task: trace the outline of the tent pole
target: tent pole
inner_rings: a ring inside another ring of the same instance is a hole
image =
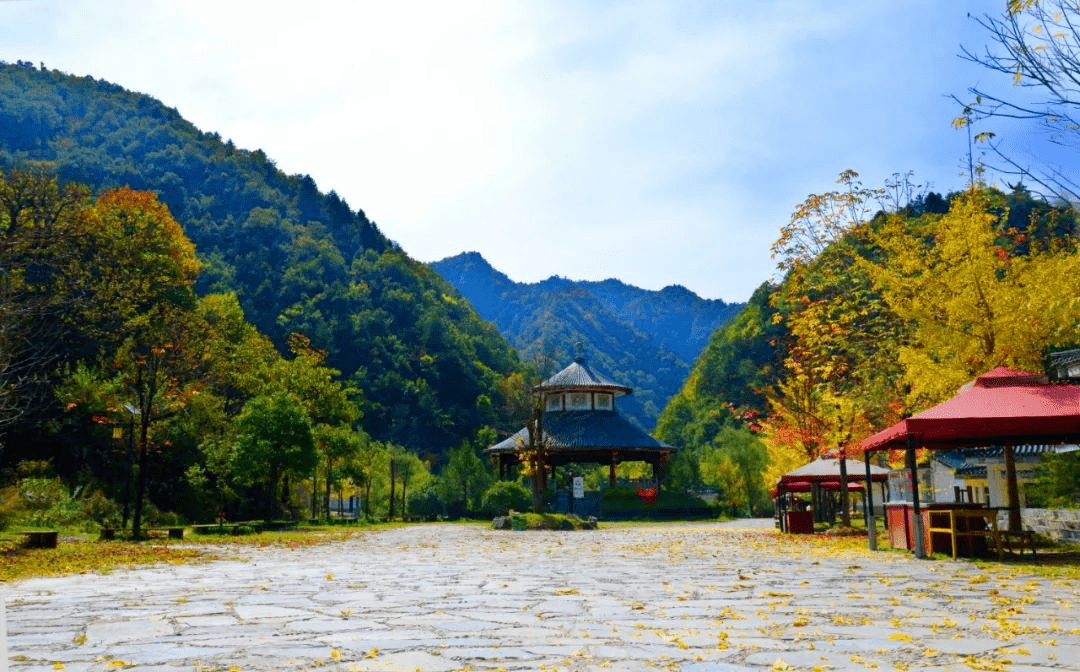
[[[870,454],[867,450],[864,455],[866,483],[864,503],[865,507],[865,516],[869,550],[873,551],[877,551],[876,526],[873,504],[873,493],[872,488],[873,484],[871,470]]]
[[[1006,471],[1008,503],[1008,532],[1020,532],[1022,527],[1020,511],[1018,483],[1015,460],[1014,446],[1010,444],[1003,446]]]
[[[912,526],[914,553],[916,557],[922,559],[926,557],[923,520],[921,515],[916,451],[916,438],[914,433],[909,433],[907,444],[907,461],[911,476],[913,517]]]

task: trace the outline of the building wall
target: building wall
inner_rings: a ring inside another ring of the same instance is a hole
[[[1023,528],[1054,539],[1080,543],[1080,510],[1042,509],[1034,509],[1026,508],[1021,510],[1021,519]],[[999,528],[1006,529],[1008,524],[1008,511],[1000,511],[998,520]]]

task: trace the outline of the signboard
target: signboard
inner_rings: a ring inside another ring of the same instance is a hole
[[[573,497],[576,499],[584,499],[584,481],[583,477],[578,476],[573,478]]]

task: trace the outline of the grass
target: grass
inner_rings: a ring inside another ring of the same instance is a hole
[[[31,549],[22,547],[21,529],[10,530],[0,535],[0,583],[30,578],[91,573],[103,573],[145,565],[167,563],[173,564],[205,562],[221,558],[223,549],[234,546],[297,548],[345,540],[377,527],[373,525],[353,526],[305,526],[292,531],[272,532],[242,536],[195,537],[188,528],[183,541],[155,537],[141,542],[123,541],[98,541],[95,534],[88,534],[81,528],[61,529],[59,546],[54,549]],[[404,523],[379,523],[377,529],[390,529]]]

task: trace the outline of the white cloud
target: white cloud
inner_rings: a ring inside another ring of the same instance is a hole
[[[0,3],[0,59],[40,61],[73,74],[89,74],[159,98],[204,130],[215,131],[248,149],[262,148],[287,173],[305,173],[367,213],[414,257],[427,261],[474,249],[517,280],[534,281],[554,274],[585,279],[613,277],[654,290],[678,282],[707,297],[743,300],[773,272],[768,248],[794,204],[812,192],[828,189],[841,169],[856,168],[870,184],[911,168],[943,190],[959,187],[956,167],[966,144],[948,125],[952,107],[944,94],[964,91],[973,70],[954,56],[974,27],[964,13],[1000,12],[998,0],[971,2],[962,8],[930,0],[885,3],[776,1],[759,3],[681,2],[594,3],[485,0],[445,2],[183,2],[38,0]]]

